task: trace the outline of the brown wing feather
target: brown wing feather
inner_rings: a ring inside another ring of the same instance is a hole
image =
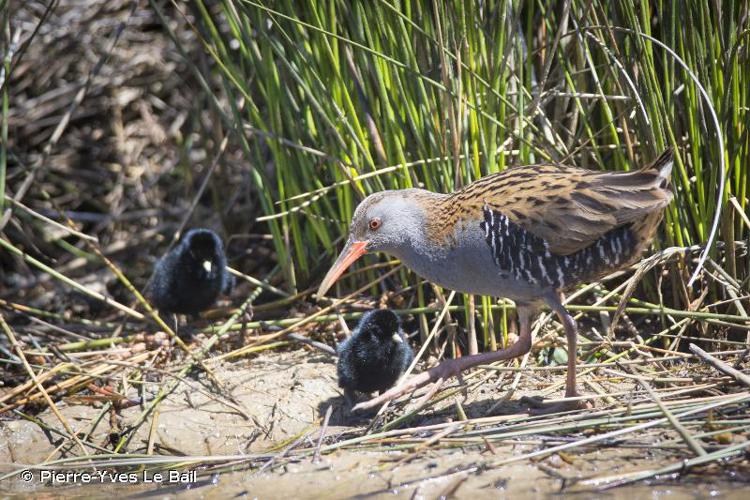
[[[638,171],[626,172],[597,172],[576,168],[546,165],[517,167],[481,179],[452,194],[450,201],[461,209],[451,211],[451,218],[480,213],[484,203],[505,215],[528,231],[548,241],[550,251],[562,255],[567,255],[587,247],[610,230],[637,220],[666,206],[672,198],[668,185],[672,162],[672,153],[668,150],[650,165]]]

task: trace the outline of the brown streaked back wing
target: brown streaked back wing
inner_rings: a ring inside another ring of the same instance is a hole
[[[551,252],[561,255],[567,255],[587,247],[610,230],[639,219],[652,212],[663,209],[671,200],[672,194],[666,186],[664,169],[652,168],[629,172],[597,172],[576,168],[543,165],[518,167],[481,179],[454,194],[453,199],[470,206],[473,211],[480,211],[485,203],[494,210],[504,214],[514,222],[547,242]]]

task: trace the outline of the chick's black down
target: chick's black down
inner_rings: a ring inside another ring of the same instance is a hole
[[[393,386],[412,361],[413,353],[402,330],[399,318],[391,310],[373,310],[364,315],[350,337],[337,347],[338,360],[337,369],[339,386],[348,391],[357,391],[363,393],[371,393],[377,391],[383,391]],[[394,333],[401,341],[394,340]]]
[[[230,293],[235,280],[226,269],[227,264],[222,241],[214,231],[206,229],[192,229],[186,233],[176,246],[156,263],[149,290],[149,294],[154,306],[163,312],[194,315],[211,307],[221,293]]]

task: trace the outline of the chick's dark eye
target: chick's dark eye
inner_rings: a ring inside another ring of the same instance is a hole
[[[382,223],[380,218],[374,218],[369,221],[369,226],[370,230],[376,230],[380,227]]]

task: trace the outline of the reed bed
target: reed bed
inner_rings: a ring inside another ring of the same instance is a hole
[[[565,491],[601,490],[661,477],[735,469],[746,475],[750,431],[747,357],[750,347],[750,258],[748,97],[750,22],[746,2],[564,2],[550,9],[545,2],[275,2],[201,1],[0,3],[2,29],[0,200],[0,424],[25,419],[55,438],[46,458],[31,468],[133,470],[200,469],[203,479],[228,470],[276,471],[291,463],[335,457],[338,452],[383,452],[378,471],[390,471],[417,457],[458,449],[481,450],[483,460],[393,486],[405,488],[438,476],[458,478],[522,461],[544,468],[543,459],[615,447],[660,453],[657,458],[618,474],[559,477]],[[515,336],[513,303],[450,293],[426,283],[395,262],[376,256],[347,274],[334,299],[316,297],[312,291],[339,248],[355,205],[368,192],[417,186],[445,192],[515,164],[551,161],[605,169],[629,169],[648,161],[669,145],[677,151],[673,183],[675,194],[651,255],[638,264],[574,291],[566,301],[581,326],[580,380],[595,410],[530,418],[515,402],[521,394],[554,395],[562,388],[565,352],[561,326],[548,313],[536,320],[534,353],[516,362],[484,366],[429,393],[425,388],[383,407],[371,419],[342,422],[321,411],[306,430],[253,453],[184,455],[160,446],[156,426],[162,406],[185,384],[196,384],[218,404],[262,430],[267,424],[235,397],[225,366],[252,367],[256,357],[301,349],[287,334],[295,333],[334,343],[342,320],[352,323],[366,310],[382,304],[398,311],[415,346],[423,347],[417,371],[444,357],[503,347]],[[157,315],[140,293],[158,256],[183,228],[198,225],[216,228],[226,239],[230,264],[239,284],[231,298],[176,332]],[[76,404],[95,407],[98,417],[83,423],[70,417]],[[145,443],[133,438],[142,429],[150,429]],[[12,466],[0,480],[18,475]]]

